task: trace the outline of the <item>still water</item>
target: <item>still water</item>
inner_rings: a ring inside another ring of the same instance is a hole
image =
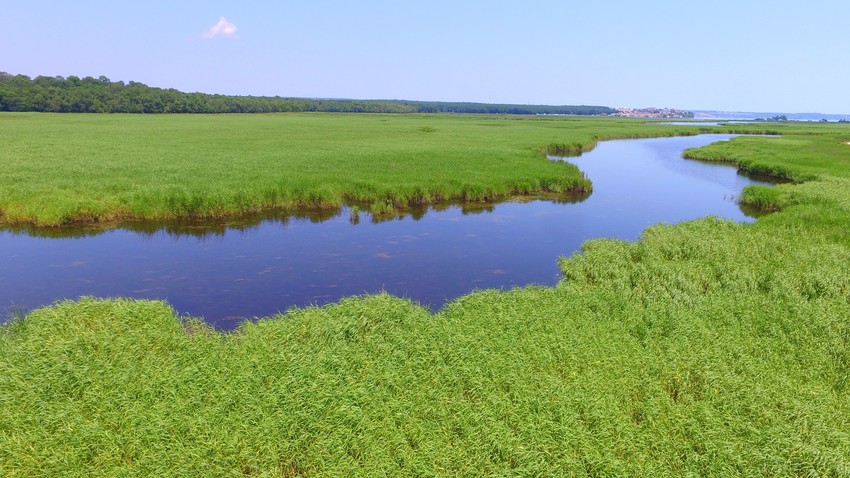
[[[356,222],[348,209],[295,217],[269,215],[210,223],[137,223],[105,231],[66,231],[70,237],[43,237],[56,232],[0,230],[0,306],[9,314],[84,295],[166,299],[179,313],[202,317],[220,329],[230,329],[246,318],[267,316],[291,307],[332,302],[346,296],[386,291],[437,309],[447,301],[478,288],[507,288],[530,284],[555,284],[559,278],[556,258],[577,252],[586,239],[602,237],[636,240],[645,227],[659,222],[674,223],[712,214],[738,221],[752,221],[735,202],[744,186],[763,183],[737,174],[733,167],[681,159],[682,150],[732,138],[732,134],[601,142],[591,153],[564,159],[578,165],[593,182],[594,192],[584,199],[505,202],[477,208],[447,206],[376,223],[364,212]]]

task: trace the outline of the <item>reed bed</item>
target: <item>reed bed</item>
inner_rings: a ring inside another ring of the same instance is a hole
[[[771,138],[741,138],[695,151],[695,155],[781,168],[803,183],[778,185],[771,201],[777,211],[747,225],[712,218],[648,228],[636,243],[602,239],[586,242],[581,253],[558,261],[564,276],[558,286],[476,291],[433,313],[408,301],[383,294],[350,298],[323,308],[292,309],[284,314],[246,323],[233,333],[219,333],[195,318],[180,317],[164,302],[84,298],[39,309],[0,327],[0,468],[6,476],[842,476],[850,474],[850,241],[850,147],[832,148],[850,137],[850,130],[808,128],[795,134],[789,130],[780,142]]]
[[[588,191],[591,185],[572,164],[547,162],[546,151],[571,154],[590,149],[601,139],[694,134],[698,129],[648,124],[632,120],[601,118],[460,115],[300,114],[206,115],[157,115],[2,113],[0,119],[4,134],[0,136],[0,224],[12,225],[59,226],[80,223],[232,216],[273,209],[298,210],[339,207],[348,204],[363,205],[377,215],[443,201],[468,202],[488,201],[519,195]]]

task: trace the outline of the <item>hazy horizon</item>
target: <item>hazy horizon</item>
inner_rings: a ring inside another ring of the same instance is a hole
[[[115,81],[137,81],[155,87],[233,95],[557,105],[601,105],[615,107],[667,107],[693,111],[850,113],[850,97],[843,93],[850,76],[845,50],[844,4],[835,1],[789,2],[659,2],[651,4],[612,1],[575,5],[551,1],[515,3],[435,1],[424,3],[322,1],[302,4],[267,3],[241,4],[219,1],[131,5],[98,0],[77,5],[54,0],[38,4],[12,3],[5,10],[6,24],[0,33],[0,71],[31,76],[106,76]]]

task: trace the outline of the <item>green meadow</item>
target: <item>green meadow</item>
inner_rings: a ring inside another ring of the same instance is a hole
[[[0,327],[0,468],[5,476],[754,476],[849,476],[850,470],[850,150],[848,125],[793,124],[747,125],[748,131],[775,131],[782,137],[742,137],[687,152],[687,157],[722,162],[792,181],[775,187],[748,187],[743,200],[772,212],[747,225],[712,218],[648,228],[636,243],[599,238],[585,243],[581,253],[558,260],[564,277],[557,286],[475,291],[434,313],[406,300],[383,295],[349,298],[331,306],[293,309],[222,334],[192,317],[180,317],[164,302],[85,298],[38,309]],[[308,115],[155,117],[110,115],[63,116],[0,115],[0,172],[0,202],[6,223],[58,224],[75,221],[234,213],[264,207],[316,206],[354,200],[368,202],[480,198],[588,187],[578,170],[544,160],[546,149],[590,148],[598,139],[695,133],[697,129],[600,118]]]
[[[513,196],[588,190],[591,184],[572,165],[547,161],[545,151],[573,154],[592,148],[598,139],[657,136],[697,132],[695,128],[645,125],[642,121],[596,118],[529,116],[314,114],[224,115],[161,115],[0,113],[0,224],[48,226],[127,220],[227,216],[271,209],[293,210],[334,208],[350,203],[379,214],[444,201],[486,201]]]

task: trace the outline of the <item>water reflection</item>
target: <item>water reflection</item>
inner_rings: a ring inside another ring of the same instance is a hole
[[[634,241],[645,227],[660,221],[672,223],[712,214],[739,221],[753,221],[734,200],[744,186],[755,183],[728,166],[684,160],[679,156],[685,148],[702,146],[731,135],[707,135],[685,137],[601,142],[594,151],[568,161],[578,165],[594,183],[593,195],[562,198],[537,198],[496,203],[454,205],[442,204],[379,217],[349,207],[296,213],[270,212],[229,220],[128,223],[112,229],[40,230],[17,229],[0,233],[0,306],[30,309],[61,299],[88,295],[167,299],[179,312],[203,317],[220,328],[228,329],[245,318],[270,315],[290,307],[333,302],[344,296],[387,291],[435,308],[476,288],[500,288],[531,284],[553,284],[559,279],[556,258],[574,253],[585,240],[602,236]]]
[[[0,232],[43,238],[52,238],[56,239],[93,237],[116,229],[129,231],[142,235],[152,236],[162,232],[173,237],[185,236],[199,238],[210,236],[222,236],[228,231],[241,231],[245,232],[261,227],[286,227],[291,221],[307,221],[316,224],[346,216],[351,224],[359,224],[364,217],[367,222],[375,224],[394,221],[412,220],[419,221],[430,211],[441,212],[451,208],[459,208],[461,215],[481,214],[493,212],[497,204],[510,202],[525,203],[538,200],[550,202],[554,204],[572,204],[583,201],[591,195],[588,191],[563,194],[543,194],[535,196],[512,197],[497,201],[486,201],[466,203],[443,202],[426,206],[418,206],[395,210],[388,214],[374,215],[369,212],[368,204],[354,205],[342,207],[294,211],[282,210],[273,210],[241,215],[237,217],[198,219],[180,219],[153,221],[130,221],[121,223],[85,225],[56,228],[35,227],[27,225],[9,226],[0,226]]]

